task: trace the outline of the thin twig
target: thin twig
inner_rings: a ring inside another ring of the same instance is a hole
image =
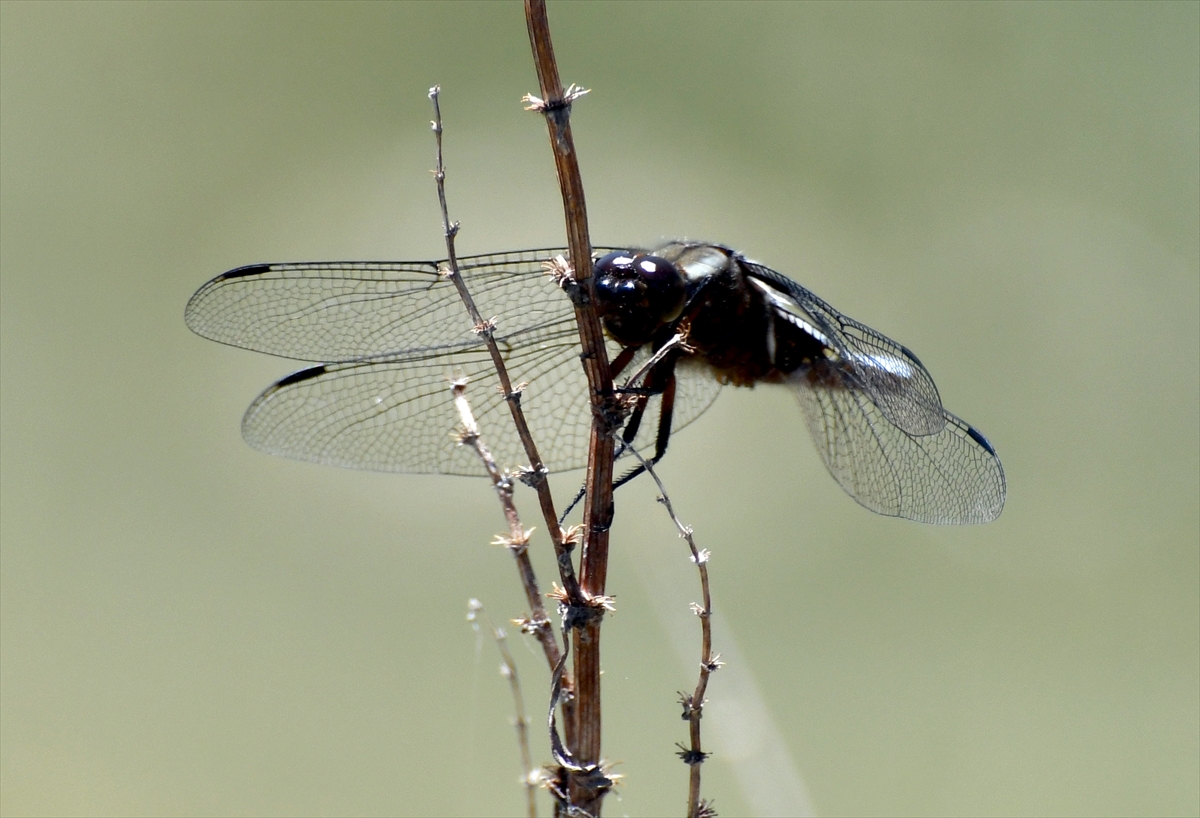
[[[540,98],[526,96],[531,108],[545,115],[564,206],[568,247],[576,283],[574,303],[581,344],[583,365],[589,383],[593,422],[588,451],[580,577],[585,603],[591,604],[605,593],[610,528],[613,514],[612,489],[614,442],[611,434],[614,394],[602,327],[597,313],[584,192],[569,123],[570,104],[583,93],[573,87],[564,92],[555,60],[544,0],[525,0],[525,14],[540,90]],[[593,606],[578,623],[573,621],[575,645],[576,723],[575,740],[567,742],[574,761],[584,768],[601,768],[600,628],[603,608]],[[572,774],[569,790],[570,804],[591,814],[598,815],[609,779]]]
[[[581,599],[578,583],[570,557],[570,545],[565,542],[560,529],[546,477],[547,471],[538,451],[520,405],[521,392],[512,386],[503,357],[494,339],[495,323],[483,319],[459,271],[454,241],[459,228],[458,222],[450,222],[445,194],[445,175],[442,150],[442,136],[443,130],[439,104],[440,88],[435,86],[429,92],[435,115],[432,125],[437,147],[437,165],[434,173],[442,215],[449,268],[447,272],[459,293],[474,324],[474,329],[484,340],[500,380],[502,392],[508,404],[521,441],[530,462],[530,473],[523,477],[536,489],[556,555],[561,578],[568,593],[574,601]]]
[[[520,392],[513,389],[503,358],[494,340],[494,324],[483,320],[458,270],[455,242],[459,224],[450,222],[445,193],[445,174],[442,149],[442,125],[439,100],[440,89],[436,86],[429,91],[435,114],[432,124],[437,146],[437,164],[434,173],[442,215],[449,268],[448,272],[491,356],[512,416],[530,462],[534,485],[556,555],[556,559],[566,596],[575,601],[583,599],[570,557],[573,541],[559,527],[544,466],[533,440],[520,405]],[[482,443],[465,399],[455,395],[467,436],[481,458],[497,492],[509,527],[507,543],[514,556],[531,614],[522,625],[524,631],[534,634],[541,644],[549,666],[552,670],[561,664],[562,653],[554,636],[528,552],[528,533],[522,527],[513,500],[513,480],[501,473]],[[575,708],[573,679],[563,679],[564,693],[562,703],[567,742],[574,740]]]
[[[641,382],[653,367],[663,360],[672,350],[678,347],[686,350],[690,349],[686,343],[686,332],[678,331],[672,336],[634,373],[628,378],[622,388],[626,390],[633,388],[636,384]]]
[[[522,630],[534,635],[542,645],[551,669],[557,665],[562,656],[542,601],[542,597],[528,551],[529,537],[532,531],[523,529],[514,501],[512,479],[501,472],[481,436],[466,396],[467,380],[463,378],[451,381],[450,386],[460,419],[459,443],[473,449],[487,471],[502,507],[509,531],[507,537],[497,537],[497,543],[506,546],[514,556],[532,615],[521,623]]]
[[[527,810],[529,818],[537,818],[536,790],[541,780],[539,772],[534,768],[530,749],[528,731],[529,721],[525,712],[523,696],[515,662],[508,648],[506,634],[504,629],[494,626],[488,618],[487,624],[492,633],[502,658],[501,675],[508,679],[514,700],[515,714],[514,726],[517,732],[522,764],[522,781],[527,795]],[[468,620],[478,633],[480,617],[487,618],[482,603],[475,599],[471,599],[468,604]]]
[[[684,525],[675,512],[664,485],[651,464],[634,447],[626,445],[626,449],[630,451],[656,483],[660,493],[658,499],[665,507],[678,530],[689,546],[692,560],[699,570],[703,605],[692,604],[692,611],[700,618],[702,633],[701,657],[698,683],[693,694],[680,693],[680,701],[683,707],[682,718],[689,722],[690,747],[681,746],[678,755],[689,767],[688,818],[710,818],[716,814],[710,803],[701,798],[701,766],[710,754],[702,751],[700,722],[706,701],[705,695],[710,675],[722,666],[719,656],[712,653],[711,619],[712,608],[707,564],[711,553],[696,546],[692,527]]]

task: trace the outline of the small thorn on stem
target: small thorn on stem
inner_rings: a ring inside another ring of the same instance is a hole
[[[703,763],[710,755],[710,753],[686,748],[680,743],[675,744],[681,749],[676,753],[688,766],[695,766]]]

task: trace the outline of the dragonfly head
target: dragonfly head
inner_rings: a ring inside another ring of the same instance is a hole
[[[626,346],[639,346],[649,342],[654,331],[677,318],[682,311],[687,295],[684,279],[674,264],[660,257],[629,251],[617,251],[604,256],[596,262],[593,272],[600,315],[606,328],[615,340]]]

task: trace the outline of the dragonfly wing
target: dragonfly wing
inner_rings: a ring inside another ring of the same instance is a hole
[[[398,356],[408,351],[468,341],[472,336],[471,322],[451,280],[439,274],[442,261],[409,262],[315,262],[254,265],[233,270],[210,280],[192,296],[184,312],[187,325],[201,336],[227,344],[289,358],[315,362],[345,361],[389,355]],[[460,269],[484,319],[496,318],[498,335],[528,332],[573,314],[571,304],[544,272],[543,263],[566,250],[550,248],[460,258]]]
[[[487,348],[476,338],[468,342],[422,353],[323,365],[295,372],[268,388],[250,406],[243,419],[243,435],[252,446],[269,453],[307,461],[375,471],[480,475],[485,474],[474,453],[457,445],[454,435],[459,422],[450,390],[450,378],[468,377],[468,397],[483,437],[501,468],[509,469],[527,465],[529,460],[517,435]],[[513,384],[525,384],[520,402],[542,459],[553,473],[585,466],[592,413],[573,318],[539,330],[540,338],[527,343],[499,343]],[[721,385],[698,369],[680,376],[676,402],[674,429],[685,427],[710,405]],[[647,408],[647,417],[634,444],[640,449],[652,452],[661,398],[654,395]],[[611,356],[618,348],[609,341]]]
[[[292,374],[265,390],[250,406],[243,419],[243,435],[252,446],[272,454],[343,467],[392,472],[482,475],[484,471],[472,451],[457,445],[454,435],[459,422],[450,389],[450,378],[469,377],[468,396],[485,441],[501,468],[510,469],[529,463],[518,438],[486,347],[476,340],[432,353],[322,365]],[[578,359],[578,340],[573,321],[562,324],[557,336],[549,334],[536,344],[503,348],[513,384],[529,382],[522,395],[522,406],[545,464],[554,472],[582,466],[591,419],[585,378]]]
[[[708,409],[715,400],[722,386],[713,376],[710,369],[701,365],[693,365],[686,361],[681,361],[676,368],[677,389],[674,405],[672,431],[678,431],[686,427]]]
[[[839,355],[845,376],[852,378],[871,398],[886,418],[902,430],[915,435],[936,435],[945,425],[944,412],[938,391],[930,374],[910,350],[873,329],[844,315],[799,284],[771,269],[753,262],[744,262],[749,273],[762,285],[768,285],[774,293],[767,293],[774,308],[789,320],[799,321],[815,330],[818,337]]]
[[[914,435],[894,424],[879,406],[874,396],[859,388],[835,385],[810,377],[809,373],[797,377],[792,384],[819,452],[831,474],[849,495],[868,509],[884,515],[901,517],[924,523],[958,524],[983,523],[996,518],[1003,508],[1006,489],[1002,466],[992,446],[978,431],[943,409],[942,430],[936,434]]]

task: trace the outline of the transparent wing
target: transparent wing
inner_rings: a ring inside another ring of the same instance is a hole
[[[498,390],[498,380],[485,346],[475,338],[467,342],[405,355],[324,365],[296,372],[264,391],[248,409],[243,420],[243,435],[254,447],[276,455],[351,468],[393,472],[480,475],[484,473],[473,452],[457,445],[454,435],[459,421],[452,400],[448,379],[465,375],[471,379],[467,394],[484,439],[501,468],[509,469],[529,464],[513,425],[508,408]],[[591,418],[587,384],[579,359],[578,335],[573,320],[540,329],[536,342],[501,345],[513,383],[526,383],[521,404],[542,458],[552,472],[585,466]],[[674,428],[682,429],[710,405],[720,386],[700,370],[686,372],[679,380]],[[635,443],[641,450],[652,450],[661,399],[653,397]]]
[[[814,294],[785,276],[754,262],[742,261],[750,275],[772,288],[777,295],[771,299],[777,311],[793,320],[799,320],[815,329],[840,357],[844,376],[852,380],[867,393],[886,418],[900,429],[914,435],[937,435],[946,424],[946,416],[936,387],[930,374],[910,350],[869,327],[842,314]]]
[[[350,361],[463,342],[471,339],[471,322],[452,283],[438,273],[441,261],[393,262],[330,262],[261,264],[235,269],[210,280],[193,295],[185,310],[185,322],[198,335],[227,344],[289,358],[315,362]],[[547,248],[460,258],[460,269],[484,318],[498,318],[498,335],[507,336],[547,327],[553,333],[574,314],[569,301],[542,270],[542,263],[566,250]]]
[[[942,430],[936,434],[914,435],[897,426],[884,414],[874,398],[862,389],[836,385],[836,381],[822,380],[809,372],[794,379],[793,385],[818,450],[834,479],[858,502],[872,511],[925,523],[957,524],[982,523],[995,519],[1003,508],[1006,490],[1003,469],[995,451],[981,433],[943,409]]]

